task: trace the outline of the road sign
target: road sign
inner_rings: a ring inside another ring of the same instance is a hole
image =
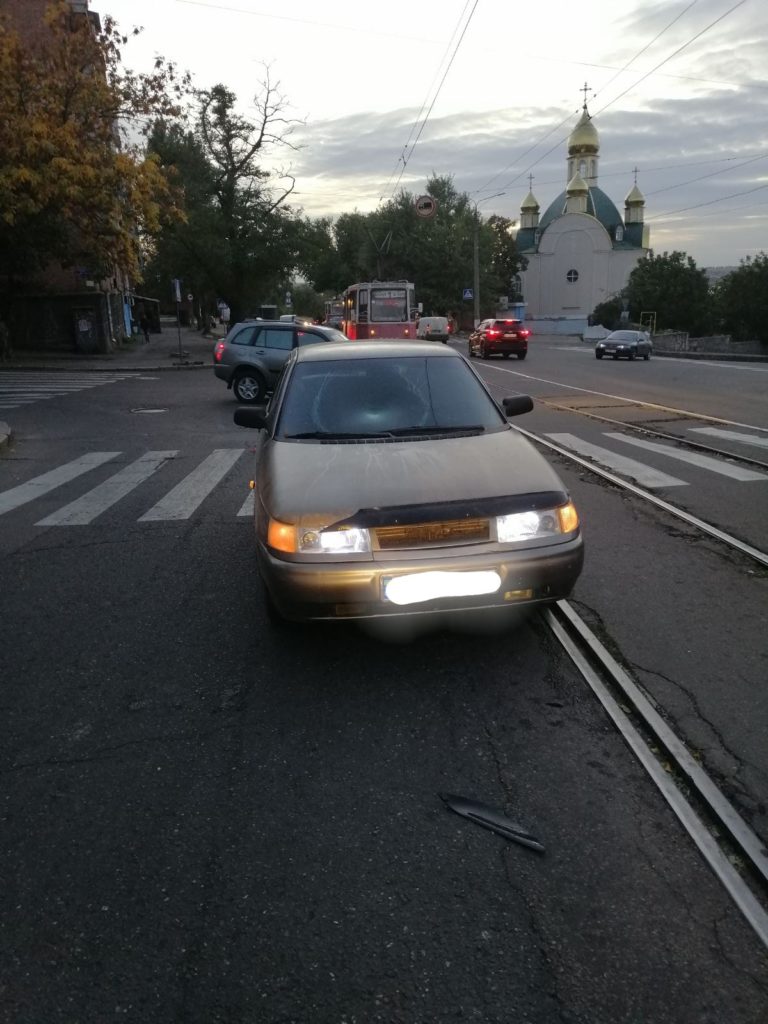
[[[423,219],[427,219],[432,217],[436,214],[437,205],[436,201],[431,195],[420,195],[415,201],[415,211],[417,216]]]
[[[474,292],[472,288],[465,288],[463,291],[462,300],[470,300],[474,298]]]

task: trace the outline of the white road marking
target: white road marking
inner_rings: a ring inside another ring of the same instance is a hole
[[[736,421],[732,421],[691,411],[648,402],[641,399],[604,393],[590,389],[576,387],[570,384],[537,377],[530,374],[526,374],[503,366],[485,363],[484,368],[497,370],[501,372],[513,374],[524,379],[559,387],[572,391],[641,406],[647,408],[680,414],[692,419],[722,423],[747,429],[757,430],[768,433],[768,427],[763,427],[751,424],[746,424]]]
[[[245,516],[253,517],[255,512],[255,490],[250,490],[245,501],[237,514],[238,517]]]
[[[760,447],[768,448],[768,438],[762,438],[731,431],[714,428],[707,427],[703,428],[689,428],[690,432],[698,433]]]
[[[646,440],[635,438],[616,432],[606,432],[604,436],[650,451],[657,453],[742,482],[768,479],[766,474],[738,466],[706,455],[677,448]]]
[[[90,452],[81,457],[0,494],[0,515],[39,497],[121,454],[120,452]]]
[[[165,462],[179,453],[175,450],[169,451],[150,451],[80,498],[63,507],[35,524],[41,526],[70,526],[87,525],[157,471]]]
[[[546,436],[561,445],[593,459],[599,463],[635,480],[638,484],[650,488],[686,486],[687,482],[658,471],[644,464],[583,440],[569,433],[547,433]]]
[[[205,460],[161,500],[138,520],[147,521],[182,520],[190,516],[232,467],[246,449],[216,449]]]

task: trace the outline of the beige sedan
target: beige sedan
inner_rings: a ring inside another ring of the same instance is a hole
[[[570,594],[583,565],[583,545],[577,512],[555,470],[507,419],[532,408],[531,398],[517,395],[498,406],[469,362],[454,349],[422,343],[383,342],[334,343],[295,350],[287,364],[268,408],[238,408],[234,422],[262,430],[255,477],[255,526],[258,563],[270,608],[281,617],[294,620],[359,619],[467,614],[478,616],[495,609],[547,604]]]

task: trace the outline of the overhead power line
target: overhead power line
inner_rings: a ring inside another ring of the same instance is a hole
[[[416,136],[407,155],[404,155],[401,170],[392,192],[392,197],[394,197],[408,163],[428,121],[446,78],[448,74],[478,5],[479,0],[474,0],[473,5],[444,73],[427,112],[419,128]]]

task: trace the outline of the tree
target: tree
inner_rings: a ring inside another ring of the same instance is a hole
[[[373,279],[407,279],[415,282],[417,295],[426,312],[441,315],[459,308],[463,289],[473,284],[475,208],[467,195],[456,190],[451,177],[435,176],[428,181],[426,192],[436,200],[436,214],[430,219],[420,219],[415,212],[415,195],[403,190],[376,211],[366,214],[355,212],[341,215],[332,226],[323,221],[320,236],[324,244],[321,261],[307,260],[303,273],[318,287],[340,291],[352,282]],[[502,295],[512,292],[512,279],[527,263],[517,252],[511,233],[512,222],[503,217],[491,217],[487,222],[479,219],[479,242],[481,294],[490,306]]]
[[[715,287],[714,296],[718,325],[723,332],[731,334],[736,340],[756,340],[768,347],[768,254],[762,252],[754,257],[747,257],[741,261],[739,268],[722,278]]]
[[[262,163],[267,153],[278,147],[293,148],[288,137],[297,123],[284,116],[285,103],[268,72],[252,102],[257,116],[251,121],[237,112],[237,96],[222,84],[197,93],[193,134],[186,135],[176,126],[156,125],[151,141],[164,166],[174,171],[184,188],[186,223],[177,225],[157,239],[152,267],[167,270],[172,258],[196,281],[230,306],[231,322],[237,322],[283,288],[299,262],[304,223],[287,203],[295,185],[292,175],[269,172]]]
[[[117,266],[135,278],[140,277],[140,240],[143,233],[157,231],[164,221],[178,215],[175,196],[155,157],[142,154],[140,145],[128,143],[128,131],[143,115],[177,115],[189,80],[178,76],[173,66],[159,57],[151,75],[136,75],[121,67],[121,49],[127,41],[110,17],[105,17],[102,30],[96,34],[87,18],[74,18],[66,0],[53,0],[45,15],[46,31],[35,41],[22,41],[8,23],[0,24],[0,215],[0,270],[11,282],[55,262],[63,266],[83,265],[94,277],[112,274]]]
[[[656,312],[656,329],[678,329],[695,335],[707,332],[710,328],[711,318],[708,282],[704,270],[698,269],[693,259],[682,252],[676,251],[658,256],[651,253],[641,259],[631,273],[625,291],[629,304],[630,321],[640,323],[642,313]]]

